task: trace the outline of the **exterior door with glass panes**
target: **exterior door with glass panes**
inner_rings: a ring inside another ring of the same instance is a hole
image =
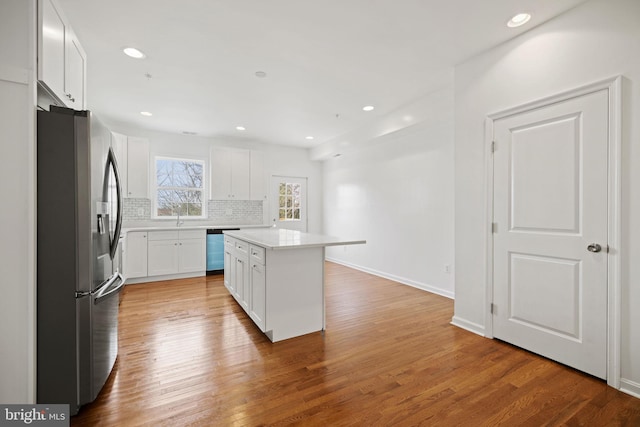
[[[307,177],[299,177],[277,176],[273,175],[271,180],[272,194],[272,201],[271,205],[272,217],[272,225],[278,228],[289,229],[307,232]]]

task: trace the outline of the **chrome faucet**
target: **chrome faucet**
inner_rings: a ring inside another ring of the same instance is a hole
[[[176,207],[178,207],[177,213],[177,217],[176,226],[179,227],[184,223],[180,221],[181,204],[180,206],[180,204]]]

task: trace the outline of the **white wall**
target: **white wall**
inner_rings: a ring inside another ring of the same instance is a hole
[[[324,161],[324,200],[325,234],[366,239],[366,245],[326,248],[329,259],[446,296],[453,297],[453,76],[451,72],[441,82],[441,87],[412,105],[420,107],[420,112],[412,111],[411,118],[421,117],[420,121],[404,128],[354,144],[352,139],[349,150],[343,149],[342,156]],[[445,265],[450,265],[451,272],[445,273]],[[360,132],[369,136],[377,132]],[[402,116],[410,117],[408,112]]]
[[[0,251],[0,403],[31,403],[35,402],[35,233],[35,68],[35,0],[3,0],[0,4],[0,193],[4,202],[0,214],[0,222],[2,229],[2,243]]]
[[[622,244],[620,250],[622,261],[622,385],[627,391],[640,395],[640,262],[640,196],[640,0],[592,0],[524,34],[518,38],[457,66],[455,70],[455,203],[456,321],[480,333],[484,332],[486,271],[485,231],[489,221],[486,215],[485,204],[486,184],[484,138],[484,120],[488,114],[616,75],[623,75],[623,163]]]
[[[308,177],[307,197],[308,221],[308,232],[322,233],[322,166],[320,162],[309,160],[309,153],[307,149],[260,143],[252,140],[227,138],[211,138],[159,132],[138,129],[116,124],[106,123],[108,127],[113,131],[127,135],[148,138],[150,145],[150,154],[151,158],[156,155],[169,155],[182,156],[189,155],[208,161],[210,146],[217,146],[262,151],[265,156],[265,171],[267,176],[278,175],[304,177]],[[264,209],[269,209],[266,203]]]

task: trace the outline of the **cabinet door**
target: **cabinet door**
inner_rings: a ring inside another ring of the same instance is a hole
[[[181,239],[179,243],[179,272],[183,273],[186,272],[201,272],[206,270],[206,240],[202,238],[203,239]]]
[[[231,193],[233,199],[242,200],[250,200],[250,150],[233,150],[231,156]]]
[[[263,152],[257,151],[250,151],[250,196],[251,200],[267,200],[267,188],[264,167],[264,156]]]
[[[235,276],[236,280],[235,289],[235,293],[236,299],[247,312],[249,311],[249,305],[248,301],[249,297],[249,271],[248,260],[244,257],[240,258],[236,257],[236,267]]]
[[[235,260],[232,254],[232,250],[229,246],[225,244],[224,259],[224,285],[233,296],[233,287],[232,283],[236,282],[235,281],[235,277],[233,275],[235,268],[234,264]]]
[[[132,137],[128,137],[127,142],[127,197],[134,198],[149,198],[148,182],[149,178],[149,144],[147,139]]]
[[[129,278],[146,277],[147,275],[147,234],[143,232],[128,232],[125,242],[126,247],[124,253],[124,264],[123,269],[125,277]]]
[[[60,97],[64,92],[65,50],[65,24],[60,14],[51,0],[40,0],[38,4],[39,8],[39,29],[40,33],[39,37],[38,56],[38,79],[42,81],[48,88],[52,92]]]
[[[215,147],[211,149],[210,156],[211,171],[210,173],[211,199],[216,200],[223,200],[231,198],[231,150]]]
[[[64,79],[65,83],[64,100],[68,107],[78,110],[85,109],[86,56],[77,38],[68,26],[65,33],[65,75]]]
[[[179,240],[150,240],[148,243],[148,276],[174,274],[178,273],[179,269],[178,261],[179,257]]]
[[[264,332],[266,328],[265,314],[266,310],[266,284],[265,267],[262,265],[254,262],[251,267],[250,285],[249,310],[249,314],[257,326]]]

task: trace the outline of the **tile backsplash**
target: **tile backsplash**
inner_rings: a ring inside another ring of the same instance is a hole
[[[230,225],[259,225],[263,223],[263,201],[243,200],[209,200],[207,204],[207,221],[211,221],[215,223]],[[146,221],[151,220],[151,200],[143,198],[125,198],[123,201],[123,221]]]
[[[150,199],[140,198],[123,198],[123,221],[132,221],[149,220],[151,217],[151,203]]]

